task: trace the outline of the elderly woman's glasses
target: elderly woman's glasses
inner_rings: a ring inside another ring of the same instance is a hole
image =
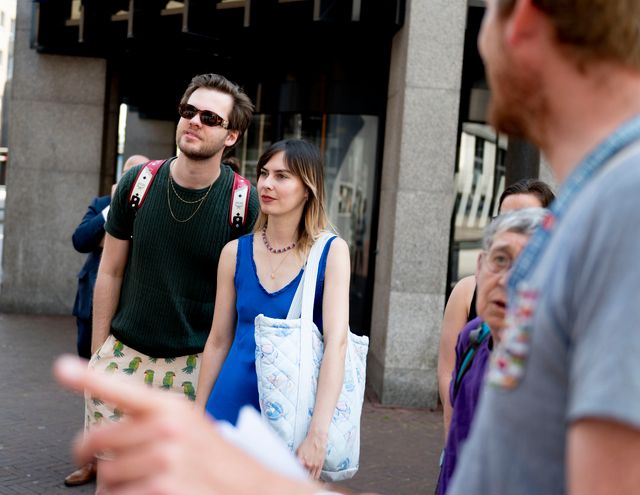
[[[229,122],[213,112],[206,110],[201,110],[189,104],[181,104],[178,109],[179,115],[183,118],[190,120],[194,118],[198,113],[200,116],[200,120],[202,124],[210,127],[220,126],[227,130]]]
[[[495,274],[501,274],[506,272],[510,270],[515,260],[508,254],[500,250],[490,252],[485,252],[484,260],[485,264],[489,271]]]

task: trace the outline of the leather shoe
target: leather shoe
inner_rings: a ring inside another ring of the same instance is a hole
[[[67,486],[77,486],[86,484],[92,481],[96,478],[96,465],[95,461],[90,463],[86,464],[73,472],[65,478],[64,483]]]

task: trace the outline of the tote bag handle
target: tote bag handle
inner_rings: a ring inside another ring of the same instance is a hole
[[[313,402],[316,398],[302,392],[315,379],[314,370],[313,333],[318,330],[314,329],[313,316],[316,283],[320,259],[325,246],[328,241],[334,235],[324,232],[314,243],[310,251],[302,277],[295,294],[287,318],[289,320],[300,319],[299,360],[299,372],[298,387],[295,409],[296,413],[293,432],[293,441],[295,446],[300,445],[306,436],[309,425],[309,415],[313,408]]]
[[[313,320],[313,313],[315,294],[315,290],[320,260],[325,246],[327,242],[336,236],[333,234],[326,232],[320,235],[313,245],[308,256],[305,266],[303,275],[300,281],[293,299],[286,319],[296,319],[300,318],[304,319]]]

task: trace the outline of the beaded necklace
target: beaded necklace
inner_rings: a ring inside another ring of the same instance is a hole
[[[292,249],[297,245],[295,241],[291,244],[283,248],[276,248],[278,249],[272,247],[269,242],[266,234],[267,224],[265,224],[262,229],[262,239],[264,243],[266,248],[270,253],[274,254],[278,254],[286,252]]]

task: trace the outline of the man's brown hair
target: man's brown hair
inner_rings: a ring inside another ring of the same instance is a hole
[[[549,17],[555,29],[557,41],[569,49],[579,65],[596,60],[604,60],[618,63],[640,71],[640,2],[636,0],[531,0],[534,5]],[[517,0],[497,0],[500,13],[505,16],[511,13],[515,6]]]
[[[242,136],[250,124],[254,107],[250,99],[238,85],[230,81],[221,75],[211,73],[194,76],[182,97],[180,104],[185,104],[194,91],[200,88],[213,89],[229,95],[233,98],[234,102],[231,113],[228,117],[229,123],[228,129],[238,131],[239,133],[238,140]]]

